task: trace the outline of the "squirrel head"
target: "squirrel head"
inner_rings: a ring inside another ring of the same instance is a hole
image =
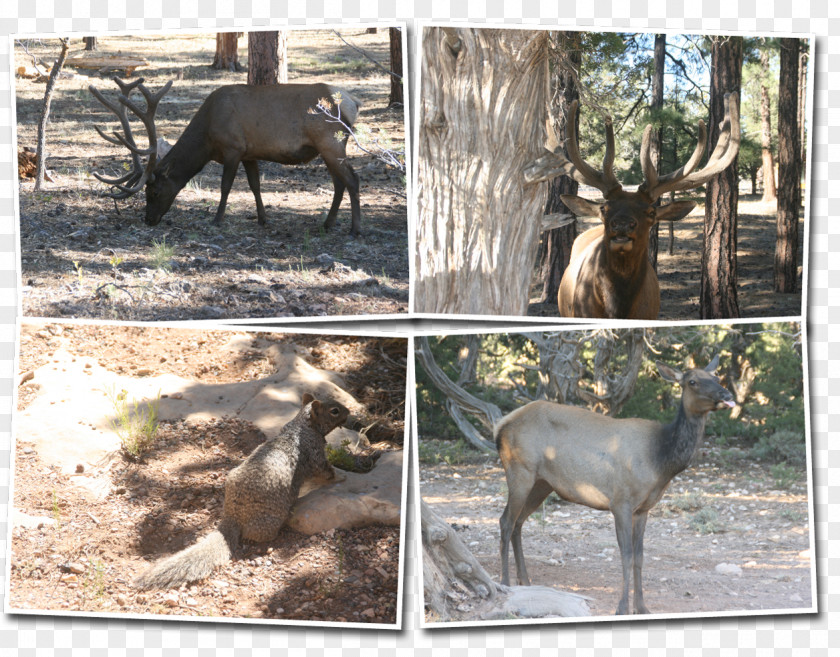
[[[349,410],[338,402],[334,401],[322,402],[315,398],[313,394],[306,392],[302,398],[302,408],[309,406],[309,418],[311,423],[322,435],[326,436],[329,432],[338,427],[343,425],[349,416]]]

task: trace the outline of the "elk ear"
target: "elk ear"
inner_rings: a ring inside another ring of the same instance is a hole
[[[577,216],[592,217],[600,216],[600,211],[602,204],[591,201],[575,195],[561,195],[562,202]]]
[[[657,207],[656,210],[656,221],[676,221],[685,217],[696,207],[696,203],[692,201],[677,201],[666,205]]]
[[[659,361],[656,361],[656,365],[661,375],[665,380],[676,383],[681,383],[683,377],[683,373]]]
[[[712,360],[704,369],[706,372],[713,373],[717,368],[719,364],[719,354],[716,354]]]

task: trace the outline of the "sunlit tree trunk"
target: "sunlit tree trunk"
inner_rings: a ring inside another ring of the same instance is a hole
[[[267,85],[287,82],[286,31],[260,31],[248,33],[248,85]]]
[[[659,116],[664,105],[664,83],[666,34],[656,34],[654,42],[654,72],[652,84],[652,96],[650,108],[652,116],[655,117],[656,125],[650,149],[652,163],[657,171],[661,172],[661,157],[663,138],[663,132]],[[650,230],[649,245],[649,259],[653,268],[657,269],[659,245],[659,225],[658,223]]]
[[[403,69],[402,46],[402,31],[398,28],[389,28],[390,54],[390,65],[392,73],[390,83],[389,106],[404,105],[403,86]]]
[[[782,38],[780,43],[779,114],[778,124],[779,134],[779,183],[777,217],[777,229],[774,270],[775,292],[795,293],[797,285],[797,264],[799,229],[799,212],[801,204],[801,191],[800,186],[802,166],[800,156],[798,117],[799,39],[794,38]]]
[[[547,31],[464,29],[432,27],[422,33],[422,80],[418,153],[418,218],[415,308],[417,312],[522,315],[527,311],[531,273],[535,261],[546,194],[545,185],[524,185],[522,170],[544,152],[548,78]]]
[[[226,70],[234,72],[242,70],[238,60],[238,41],[239,33],[235,32],[216,33],[216,49],[212,68],[219,70]]]
[[[69,46],[69,38],[60,38],[61,50],[57,59],[52,67],[47,82],[37,131],[36,172],[34,187],[36,191],[41,189],[46,172],[46,132],[49,119],[52,97],[59,74],[65,62]]]
[[[706,190],[704,232],[704,243],[701,274],[700,313],[702,319],[739,318],[739,310],[737,298],[737,222],[738,190],[737,157],[728,168],[708,182]],[[725,93],[740,92],[743,54],[743,39],[739,37],[712,37],[710,102],[709,143],[712,147],[717,143],[724,114],[724,97]]]
[[[760,52],[762,73],[761,88],[761,112],[762,134],[761,138],[762,156],[762,174],[763,192],[762,201],[767,203],[776,201],[776,189],[774,160],[772,151],[770,102],[767,81],[769,74],[769,54],[766,48]]]

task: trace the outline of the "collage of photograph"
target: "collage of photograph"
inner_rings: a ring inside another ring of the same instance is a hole
[[[419,21],[270,29],[12,35],[11,50],[17,181],[18,312],[5,601],[6,614],[437,632],[452,629],[617,621],[813,614],[818,613],[808,369],[807,302],[815,37],[810,34],[753,34],[470,26]]]

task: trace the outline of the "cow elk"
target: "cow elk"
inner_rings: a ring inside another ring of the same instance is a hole
[[[566,123],[568,159],[559,148],[539,158],[525,173],[526,181],[535,182],[564,173],[579,182],[596,188],[604,195],[604,202],[594,202],[575,195],[561,195],[562,201],[575,215],[600,217],[602,225],[591,228],[578,236],[573,245],[569,264],[562,277],[558,295],[559,315],[567,317],[628,319],[657,319],[660,305],[660,291],[656,274],[649,260],[648,249],[650,229],[660,221],[676,221],[688,215],[696,205],[691,201],[679,201],[661,206],[656,205],[657,200],[665,193],[695,189],[728,167],[736,159],[740,144],[740,126],[737,94],[728,94],[724,99],[725,115],[717,145],[704,168],[694,172],[706,149],[707,130],[703,121],[699,120],[697,146],[684,166],[668,174],[659,175],[651,157],[652,125],[646,126],[640,151],[640,160],[645,179],[635,192],[625,191],[617,180],[613,168],[615,149],[613,126],[610,117],[606,121],[606,145],[602,172],[599,172],[581,158],[576,125],[578,109],[577,100],[571,103]]]
[[[259,224],[266,224],[266,212],[261,198],[258,162],[262,160],[287,164],[302,164],[321,156],[330,174],[334,187],[334,197],[324,225],[327,230],[334,226],[345,189],[349,192],[351,207],[351,236],[360,234],[359,178],[346,160],[347,134],[339,135],[345,125],[352,127],[362,102],[347,92],[326,84],[284,84],[260,86],[230,85],[218,88],[207,97],[170,151],[159,160],[157,134],[154,117],[159,102],[172,86],[171,80],[155,94],[148,90],[142,78],[129,82],[113,77],[121,92],[114,103],[93,86],[88,87],[96,98],[117,116],[124,130],[110,135],[97,127],[99,134],[109,142],[129,148],[132,160],[131,170],[120,178],[109,178],[97,173],[96,177],[116,190],[106,194],[115,199],[127,198],[146,188],[146,224],[157,225],[180,191],[210,160],[223,164],[220,202],[214,220],[217,224],[223,219],[229,193],[240,163],[245,170],[249,185],[255,197]],[[145,127],[149,140],[149,148],[139,148],[133,137],[126,109],[138,117]],[[337,117],[314,110],[323,99],[337,107]],[[146,100],[145,110],[129,97],[136,88]]]
[[[643,541],[648,512],[659,501],[672,478],[687,467],[704,435],[705,422],[710,411],[734,406],[732,394],[721,385],[713,373],[719,363],[717,355],[705,369],[691,369],[683,373],[657,361],[660,376],[682,386],[682,398],[676,418],[668,425],[644,419],[617,419],[576,407],[544,401],[531,402],[502,418],[495,427],[495,440],[506,475],[509,498],[501,519],[501,582],[509,585],[508,550],[512,543],[519,585],[529,585],[521,541],[522,525],[553,490],[562,499],[613,513],[623,572],[623,588],[616,615],[629,614],[629,586],[632,572],[635,613],[649,613],[644,601],[642,587]]]

